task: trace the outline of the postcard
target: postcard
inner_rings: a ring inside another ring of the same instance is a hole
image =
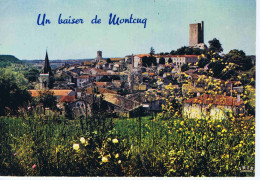
[[[59,1],[43,0],[36,1],[14,0],[7,1],[1,0],[0,5],[0,172],[1,177],[160,177],[256,177],[256,136],[256,0],[225,0],[221,1],[189,0],[149,0],[145,1],[135,0]]]

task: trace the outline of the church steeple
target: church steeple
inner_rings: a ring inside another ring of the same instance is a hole
[[[43,73],[45,74],[50,73],[48,74],[52,75],[52,73],[49,61],[47,50],[46,49],[45,63],[44,62]]]

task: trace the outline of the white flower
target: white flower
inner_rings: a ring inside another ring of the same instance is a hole
[[[102,162],[108,162],[108,158],[105,156],[103,157],[102,158]]]
[[[79,148],[79,144],[73,144],[73,148],[74,150],[78,150]]]
[[[118,162],[120,165],[121,161],[121,160],[119,160]]]
[[[80,140],[81,143],[84,144],[85,144],[86,141],[84,137],[81,137]]]
[[[113,139],[112,142],[114,143],[118,143],[118,139]]]

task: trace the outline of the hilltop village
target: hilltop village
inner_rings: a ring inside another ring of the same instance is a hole
[[[233,80],[229,78],[223,79],[212,76],[212,69],[208,66],[212,60],[209,61],[202,66],[202,61],[208,59],[201,52],[208,52],[208,57],[211,53],[214,62],[216,52],[207,51],[208,47],[204,43],[204,23],[190,24],[190,34],[189,49],[199,52],[192,55],[183,55],[171,53],[163,53],[155,54],[152,47],[149,54],[135,54],[127,55],[123,58],[103,58],[102,51],[97,51],[97,57],[91,61],[85,61],[79,64],[75,64],[71,65],[67,64],[52,70],[47,51],[43,68],[38,80],[34,85],[34,89],[28,90],[34,98],[40,96],[40,91],[47,90],[53,93],[57,101],[57,107],[70,118],[74,118],[84,116],[89,116],[102,111],[110,112],[111,116],[119,116],[123,115],[128,117],[143,114],[161,112],[167,106],[167,102],[170,98],[174,110],[184,116],[191,118],[199,117],[203,119],[210,115],[214,119],[220,119],[224,118],[225,114],[222,110],[232,110],[235,114],[243,116],[245,113],[245,104],[240,96],[244,91],[244,87],[242,82],[237,80]],[[96,105],[100,105],[94,111],[93,106]],[[106,102],[101,107],[102,102]]]

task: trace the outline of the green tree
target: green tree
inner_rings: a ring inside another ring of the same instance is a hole
[[[157,62],[155,57],[154,56],[150,56],[149,58],[148,56],[148,60],[151,64],[152,65],[157,66]]]
[[[175,55],[176,53],[175,49],[174,51],[173,49],[170,53],[171,55]]]
[[[189,70],[189,68],[188,64],[183,64],[181,67],[181,71],[183,72]]]
[[[56,99],[58,99],[54,96],[54,92],[47,90],[43,90],[45,91],[39,91],[39,104],[40,102],[43,106],[44,110],[44,115],[45,113],[45,108],[47,108],[47,107],[53,110],[56,109],[57,105],[56,107],[56,101],[57,103]]]
[[[151,66],[150,62],[148,61],[148,57],[146,56],[145,55],[142,59],[142,66],[148,67]]]
[[[110,58],[107,58],[106,61],[107,63],[111,63],[112,62]]]
[[[19,107],[26,107],[30,101],[31,100],[31,96],[30,95],[27,91],[26,89],[23,89],[17,85],[16,80],[13,76],[9,76],[9,77],[2,72],[4,71],[0,71],[0,116],[8,115],[6,114],[8,113],[13,114],[17,114],[18,112]]]
[[[168,61],[168,63],[172,63],[173,62],[172,58],[169,58]]]
[[[30,82],[34,82],[37,81],[38,78],[40,73],[37,69],[34,68],[30,69],[31,70],[25,72],[24,75],[24,77],[30,81]]]
[[[224,59],[225,61],[233,63],[237,65],[237,69],[240,70],[250,70],[248,69],[252,68],[253,64],[252,63],[251,58],[247,57],[246,56],[245,52],[242,50],[241,50],[234,49],[229,52],[229,53],[224,56]]]
[[[162,56],[159,60],[159,64],[165,64],[165,58],[163,57]]]
[[[142,66],[149,67],[153,66],[151,65],[157,66],[156,58],[152,56],[146,57],[148,56],[144,56],[142,59]]]
[[[150,56],[153,56],[155,53],[155,51],[153,47],[150,48],[150,54],[149,52]]]
[[[208,44],[209,42],[209,51],[212,51],[217,53],[221,53],[223,50],[222,45],[218,39],[214,38],[214,39],[209,41]]]
[[[211,61],[205,58],[201,58],[198,63],[198,67],[201,68],[205,68],[203,67],[209,63]]]

